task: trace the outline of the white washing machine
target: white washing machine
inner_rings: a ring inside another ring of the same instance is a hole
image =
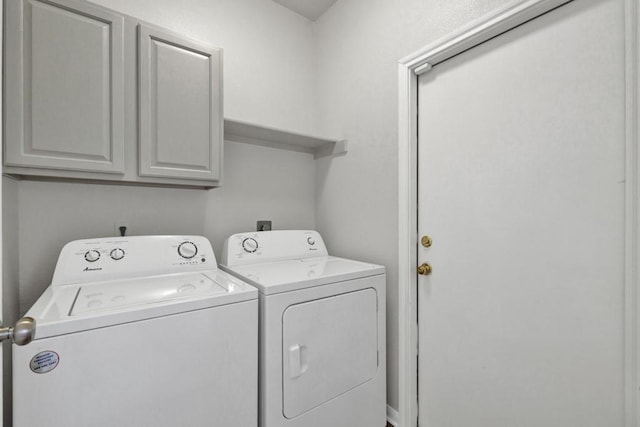
[[[384,427],[386,423],[385,292],[385,269],[381,266],[329,256],[321,236],[316,231],[269,231],[234,234],[225,241],[220,267],[258,288],[260,305],[259,426],[267,427]]]
[[[51,284],[26,315],[36,320],[34,340],[26,346],[13,346],[14,427],[53,426],[59,427],[116,426],[146,427],[205,426],[238,427],[257,426],[257,396],[258,308],[257,291],[242,281],[218,269],[211,245],[206,238],[197,236],[144,236],[71,241],[62,249]]]

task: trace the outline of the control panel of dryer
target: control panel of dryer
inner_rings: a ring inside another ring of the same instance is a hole
[[[89,239],[73,241],[64,246],[58,259],[52,283],[53,286],[57,285],[139,277],[164,274],[192,272],[217,269],[217,264],[210,242],[203,236],[132,236],[124,237]]]
[[[300,259],[314,257],[328,257],[327,249],[322,238],[318,232],[310,230],[278,230],[274,231],[239,233],[232,235],[225,241],[221,261],[224,266],[234,266],[282,260]]]

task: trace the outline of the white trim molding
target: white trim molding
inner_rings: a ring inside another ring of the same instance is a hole
[[[394,409],[391,406],[387,405],[387,419],[388,423],[395,427],[401,427],[401,425],[398,420],[399,418],[399,412]]]
[[[399,424],[405,427],[417,426],[417,334],[418,330],[417,319],[417,279],[415,270],[417,259],[417,103],[417,77],[410,68],[400,63],[400,102],[399,109],[400,119],[399,142],[399,301]]]
[[[398,425],[404,427],[418,426],[417,355],[418,326],[417,321],[417,278],[416,274],[418,237],[417,222],[418,218],[417,205],[417,99],[418,75],[428,71],[438,64],[562,5],[572,0],[524,0],[514,2],[478,20],[448,36],[402,59],[399,63],[399,345],[399,392]],[[625,274],[625,427],[639,427],[640,415],[638,357],[640,353],[640,329],[638,325],[638,308],[640,304],[638,267],[640,263],[639,243],[640,239],[640,186],[638,136],[640,85],[640,44],[638,30],[640,19],[640,0],[625,0],[626,23],[626,159],[626,186]]]
[[[434,66],[484,42],[564,4],[572,0],[525,0],[510,4],[490,14],[485,16],[456,32],[449,35],[401,60],[400,63],[408,65],[414,75],[419,75],[428,71]]]

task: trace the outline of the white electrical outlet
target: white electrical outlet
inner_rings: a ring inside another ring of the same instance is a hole
[[[122,234],[120,230],[120,227],[126,227],[125,235],[127,236],[131,235],[131,232],[128,221],[118,221],[114,223],[114,236],[120,237]]]

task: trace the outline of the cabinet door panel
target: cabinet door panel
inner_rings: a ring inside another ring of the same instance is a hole
[[[139,25],[140,142],[140,175],[185,178],[216,181],[220,179],[220,167],[222,144],[221,50],[199,45],[173,34],[145,25]]]
[[[123,17],[113,12],[81,2],[67,1],[46,2],[35,0],[7,1],[6,87],[6,164],[14,166],[119,173],[124,173],[124,152]]]

